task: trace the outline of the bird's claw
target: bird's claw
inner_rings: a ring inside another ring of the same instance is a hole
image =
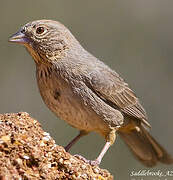
[[[97,160],[89,160],[89,164],[92,166],[99,166],[100,162],[96,159]]]
[[[96,159],[97,160],[88,160],[82,156],[77,154],[73,156],[75,156],[75,157],[85,162],[86,163],[90,164],[92,166],[97,166],[101,163]]]

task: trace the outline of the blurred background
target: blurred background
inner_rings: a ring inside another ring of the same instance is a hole
[[[86,49],[100,59],[117,71],[130,85],[140,99],[148,114],[150,122],[152,126],[152,135],[173,155],[173,145],[172,141],[173,133],[173,120],[172,116],[173,110],[173,36],[173,1],[167,0],[130,0],[101,0],[90,0],[86,1],[78,0],[73,1],[63,0],[53,0],[49,1],[45,0],[29,1],[17,0],[19,1],[1,0],[0,11],[0,109],[0,113],[26,111],[33,117],[38,119],[44,129],[49,132],[59,145],[65,145],[79,132],[69,126],[63,121],[58,119],[50,112],[44,104],[38,91],[35,75],[35,65],[33,60],[24,48],[16,44],[12,44],[8,43],[9,36],[13,34],[23,25],[29,21],[40,19],[52,19],[60,21],[67,26]],[[117,141],[105,156],[100,167],[107,169],[114,174],[115,179],[127,179],[134,180],[140,177],[130,177],[131,170],[137,171],[141,169],[147,169],[134,159],[121,139],[117,137]],[[83,138],[71,149],[71,154],[80,154],[89,159],[93,159],[97,156],[104,144],[104,140],[98,135],[93,133]],[[161,170],[165,171],[170,170],[173,166],[160,165],[150,170],[154,171]],[[141,177],[145,180],[160,179],[157,177]]]

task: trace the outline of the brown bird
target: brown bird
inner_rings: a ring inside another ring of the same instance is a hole
[[[158,161],[167,164],[173,163],[173,159],[166,151],[149,133],[147,129],[150,125],[147,120],[146,112],[133,92],[119,75],[98,59],[85,50],[65,26],[58,22],[50,20],[39,20],[37,21],[30,22],[22,27],[18,32],[11,37],[9,41],[19,43],[24,45],[34,59],[36,66],[36,73],[38,86],[42,97],[45,103],[52,112],[72,126],[79,130],[79,135],[76,137],[65,147],[66,151],[83,136],[91,132],[96,132],[105,138],[106,144],[95,161],[87,161],[93,165],[99,165],[108,148],[113,144],[116,138],[116,133],[121,136],[137,159],[141,161],[145,165],[150,167],[156,165]]]

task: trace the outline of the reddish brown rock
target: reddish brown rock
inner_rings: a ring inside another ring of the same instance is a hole
[[[38,121],[30,117],[28,113],[22,112],[20,113],[13,113],[8,114],[0,115],[0,180],[30,180],[30,179],[34,180],[39,179],[52,180],[56,179],[59,180],[72,179],[111,180],[114,178],[107,170],[100,169],[99,167],[93,167],[76,158],[65,151],[63,147],[56,145],[54,140],[50,137],[49,133],[43,131]]]

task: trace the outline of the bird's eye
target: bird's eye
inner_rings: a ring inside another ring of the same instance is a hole
[[[38,27],[36,30],[37,35],[38,34],[41,34],[45,32],[45,28],[43,27]]]

